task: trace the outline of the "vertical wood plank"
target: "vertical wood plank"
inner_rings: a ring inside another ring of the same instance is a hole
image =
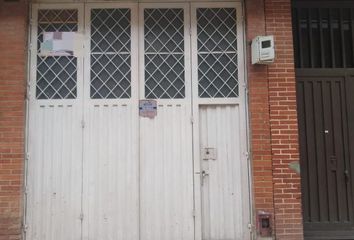
[[[307,21],[309,37],[309,59],[311,68],[314,68],[315,66],[315,57],[314,48],[314,44],[318,44],[316,43],[314,43],[313,38],[312,20],[312,18],[311,10],[309,7],[307,10]]]
[[[300,27],[298,27],[298,15],[297,8],[292,8],[292,23],[294,31],[293,32],[294,51],[294,55],[295,65],[296,68],[300,67],[300,60],[301,54],[300,56],[299,42],[300,44],[299,35],[299,31],[296,30]]]
[[[341,43],[341,47],[342,55],[341,53],[342,59],[342,67],[345,68],[347,67],[346,60],[346,53],[347,55],[345,48],[344,31],[344,25],[343,18],[344,12],[343,8],[340,8],[339,11],[339,23],[340,33]]]
[[[318,201],[319,213],[319,221],[328,221],[328,199],[327,192],[328,186],[327,182],[325,158],[325,138],[324,140],[325,135],[324,131],[323,108],[323,101],[322,82],[315,79],[313,80],[314,88],[314,109],[315,131],[316,155],[317,165],[317,169],[316,169],[318,177],[318,195],[319,203]]]
[[[352,185],[350,182],[350,175],[351,177],[350,168],[350,155],[349,150],[350,146],[349,133],[348,124],[349,126],[348,119],[348,113],[347,109],[348,103],[346,100],[346,83],[347,83],[349,79],[348,79],[347,75],[343,78],[343,82],[340,86],[341,96],[340,96],[342,104],[342,109],[341,107],[342,113],[343,135],[343,139],[344,145],[343,143],[344,157],[344,170],[348,173],[344,173],[345,189],[347,197],[345,200],[346,205],[348,206],[347,217],[346,221],[350,221],[354,218],[352,218],[353,214],[353,206],[352,204],[353,198],[351,194],[352,189]]]
[[[320,8],[318,8],[318,16],[319,30],[320,40],[321,56],[321,68],[325,68],[325,53],[326,49],[324,49],[323,31],[322,20],[322,9]]]
[[[329,18],[328,25],[329,23],[330,38],[331,54],[332,64],[332,68],[335,68],[336,67],[335,56],[334,42],[333,29],[333,25],[332,21],[333,21],[332,13],[332,9],[330,7],[329,10],[329,15],[327,16],[329,16],[328,20]]]
[[[302,35],[301,18],[301,17],[300,13],[302,9],[301,8],[297,8],[297,17],[298,33],[298,46],[299,50],[300,64],[300,68],[303,68],[304,66],[304,57],[303,50]]]
[[[351,191],[353,191],[354,181],[354,148],[352,147],[354,143],[354,109],[351,105],[350,103],[354,102],[354,94],[352,94],[354,91],[354,73],[351,74],[351,76],[348,72],[346,76],[345,93],[345,98],[347,103],[346,108],[347,115],[348,131],[347,130],[348,136],[348,146],[350,146],[348,149],[349,158],[348,160],[349,166],[348,164],[349,176],[349,186],[348,186]],[[350,222],[354,222],[354,198],[352,194],[351,196],[352,198],[350,202],[350,213],[349,218]]]
[[[325,136],[325,143],[326,165],[326,170],[328,186],[327,193],[328,191],[328,203],[329,207],[328,210],[329,217],[328,221],[336,221],[335,205],[336,207],[336,196],[332,193],[336,191],[335,182],[333,178],[333,174],[331,170],[330,159],[331,154],[332,156],[333,136],[333,132],[332,121],[331,114],[332,116],[331,101],[331,82],[327,80],[324,81],[322,86],[324,94],[323,96],[324,114],[324,131],[328,131]]]
[[[343,140],[342,111],[342,104],[340,100],[340,94],[341,96],[340,87],[341,82],[340,79],[336,79],[336,80],[332,82],[331,88],[332,94],[332,102],[333,116],[332,114],[333,122],[334,144],[334,152],[333,154],[336,160],[336,166],[335,171],[336,177],[335,181],[336,181],[337,206],[336,212],[337,210],[337,221],[341,222],[346,221],[347,217],[347,212],[348,206],[346,205],[346,201],[347,197],[345,189],[344,168]]]
[[[350,24],[351,26],[351,32],[352,52],[353,66],[351,67],[354,67],[354,8],[351,8],[350,14],[351,22],[350,20],[351,24]]]
[[[305,91],[304,86],[304,81],[299,79],[297,83],[297,106],[298,112],[299,130],[300,148],[301,176],[302,198],[303,216],[304,222],[310,222],[310,218],[309,209],[310,208],[309,203],[310,202],[309,197],[309,174],[307,146],[306,124],[305,117],[306,117],[305,112],[306,98],[304,92]]]
[[[308,162],[308,167],[311,174],[309,174],[309,187],[310,203],[309,201],[310,209],[310,215],[311,221],[319,221],[319,216],[318,201],[319,203],[318,194],[318,190],[317,165],[317,161],[316,156],[314,151],[316,146],[315,141],[315,121],[314,116],[313,83],[308,81],[305,87],[305,98],[307,99],[305,107],[306,130],[308,155],[307,154]]]

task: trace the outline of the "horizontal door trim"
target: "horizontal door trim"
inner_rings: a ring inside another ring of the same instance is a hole
[[[308,68],[302,69],[298,68],[295,70],[296,76],[297,77],[311,77],[322,76],[320,77],[327,76],[337,76],[350,75],[354,75],[354,68],[334,68],[316,69]]]

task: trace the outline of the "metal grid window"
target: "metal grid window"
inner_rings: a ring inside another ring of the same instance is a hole
[[[77,10],[69,9],[43,9],[38,12],[37,61],[36,93],[36,99],[75,99],[77,96],[77,58],[73,56],[42,56],[40,53],[40,48],[43,38],[45,32],[76,32],[78,28],[78,14]]]
[[[239,93],[238,83],[237,48],[237,37],[236,14],[236,8],[197,8],[197,31],[198,53],[198,95],[202,98],[221,98],[238,97]]]
[[[184,10],[175,8],[173,9],[144,9],[144,33],[145,65],[145,98],[162,99],[176,99],[185,97],[184,54]]]
[[[354,68],[354,6],[352,2],[346,7],[340,7],[340,4],[334,8],[329,3],[325,3],[317,7],[305,2],[295,2],[292,11],[293,29],[296,29],[293,34],[294,40],[294,46],[295,62],[296,68]]]
[[[130,9],[91,9],[91,80],[90,95],[92,99],[116,99],[131,98],[131,13]]]

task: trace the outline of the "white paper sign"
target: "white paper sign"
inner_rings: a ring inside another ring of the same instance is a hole
[[[157,115],[157,101],[155,100],[139,100],[139,115],[142,117],[146,117],[152,119]]]
[[[73,56],[74,54],[74,49],[76,32],[44,32],[43,35],[43,42],[41,43],[40,54],[40,55],[49,56]]]

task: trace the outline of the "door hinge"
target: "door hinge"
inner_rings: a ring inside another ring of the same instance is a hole
[[[248,161],[250,158],[250,153],[248,151],[244,153],[244,154]]]
[[[27,184],[24,188],[24,194],[27,195],[28,195],[29,190],[28,192],[28,188]]]
[[[192,211],[192,217],[195,218],[196,214],[196,212],[194,208]]]
[[[25,160],[28,161],[30,157],[30,153],[28,151],[25,156]]]
[[[80,219],[82,222],[84,218],[84,214],[82,212],[80,215]]]
[[[194,124],[194,117],[192,116],[191,115],[190,120],[191,124]]]
[[[26,94],[25,98],[26,100],[30,100],[30,94],[31,96],[30,92],[31,93],[30,83],[28,83],[27,88],[27,90],[25,94]]]
[[[247,94],[248,92],[248,86],[245,82],[243,85],[242,83],[242,86]]]
[[[28,230],[28,226],[29,225],[25,224],[23,226],[23,232],[27,232]]]
[[[252,224],[250,223],[249,222],[247,226],[250,232],[254,231],[253,230]]]
[[[83,120],[81,120],[81,127],[84,128],[85,128],[85,121]]]

